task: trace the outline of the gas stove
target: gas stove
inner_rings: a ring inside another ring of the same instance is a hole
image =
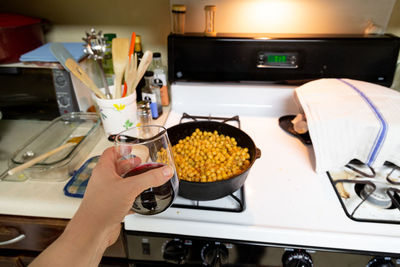
[[[171,263],[198,266],[285,266],[398,266],[400,262],[400,227],[397,223],[375,222],[364,222],[348,217],[337,194],[335,183],[340,182],[346,186],[346,181],[336,179],[326,173],[316,174],[313,148],[292,135],[284,132],[278,123],[282,116],[295,115],[300,111],[293,98],[295,84],[275,82],[283,77],[293,77],[298,80],[320,77],[322,72],[301,66],[306,62],[311,65],[314,59],[306,59],[310,54],[329,46],[344,45],[340,51],[348,51],[345,45],[346,40],[323,40],[324,46],[315,45],[321,40],[283,40],[258,40],[190,37],[186,36],[169,36],[169,77],[171,84],[171,109],[165,124],[169,128],[179,123],[184,113],[204,117],[221,117],[228,118],[240,116],[240,129],[250,136],[263,155],[253,163],[242,189],[244,204],[238,211],[217,210],[235,202],[232,197],[199,203],[179,197],[169,209],[154,216],[128,215],[124,221],[128,256],[134,263],[163,264]],[[260,59],[267,67],[264,56],[273,52],[283,58],[286,52],[296,55],[299,70],[286,68],[284,64],[270,70],[266,68],[258,69]],[[353,40],[350,41],[370,47],[366,50],[356,49],[356,53],[375,48],[375,41]],[[338,75],[349,75],[346,70],[337,67]],[[331,53],[321,50],[320,54],[329,55],[326,60],[333,58]],[[362,65],[368,63],[357,62],[367,73],[370,69]]]
[[[279,254],[279,261],[286,252],[300,253],[302,258],[310,254],[316,265],[319,257],[328,257],[341,253],[353,257],[352,261],[367,263],[372,259],[380,256],[400,258],[400,249],[397,245],[400,238],[400,230],[398,225],[381,223],[364,223],[349,219],[346,215],[337,197],[336,192],[327,174],[317,174],[314,170],[314,161],[312,147],[304,144],[298,139],[284,132],[279,125],[279,118],[284,115],[297,113],[298,109],[293,99],[294,86],[274,85],[262,85],[177,83],[171,86],[172,108],[165,125],[168,128],[179,123],[184,112],[206,117],[211,116],[226,117],[239,116],[241,127],[254,141],[256,145],[262,152],[261,158],[256,161],[250,171],[243,188],[245,208],[238,212],[213,210],[214,207],[226,207],[227,203],[235,204],[231,197],[199,204],[213,207],[209,209],[187,207],[186,205],[199,205],[194,201],[178,197],[171,208],[160,214],[154,216],[130,215],[125,218],[125,229],[127,233],[127,241],[135,245],[127,245],[131,259],[143,261],[150,260],[155,254],[143,254],[132,247],[151,247],[158,252],[157,261],[166,260],[165,252],[174,244],[178,247],[184,247],[193,253],[203,255],[201,251],[205,246],[215,246],[215,242],[226,246],[232,257],[238,257],[237,250],[246,248],[255,251],[259,245]],[[190,258],[195,262],[200,263],[204,260],[200,258]],[[264,266],[280,266],[275,258],[274,265]],[[339,260],[336,266],[343,266],[343,262]],[[247,94],[240,94],[243,90]]]

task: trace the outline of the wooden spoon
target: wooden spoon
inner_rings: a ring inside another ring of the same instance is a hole
[[[114,98],[121,98],[121,93],[122,95],[121,88],[122,80],[124,73],[124,72],[126,65],[126,57],[128,56],[129,48],[129,39],[127,38],[116,38],[112,39],[112,51],[113,65],[115,76],[115,89]]]
[[[30,160],[21,165],[18,166],[8,171],[8,175],[12,175],[28,168],[39,162],[56,153],[64,149],[75,145],[79,143],[84,137],[85,136],[79,136],[77,137],[73,137],[69,139],[66,143],[56,148]]]

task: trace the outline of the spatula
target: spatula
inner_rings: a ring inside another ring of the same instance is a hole
[[[85,137],[83,136],[79,136],[77,137],[73,137],[69,139],[66,143],[56,148],[30,160],[8,171],[8,175],[12,175],[19,172],[24,170],[45,159],[54,154],[59,152],[60,151],[69,147],[75,146],[77,144]]]
[[[146,51],[143,56],[139,65],[137,69],[136,77],[132,87],[131,88],[131,92],[129,93],[133,93],[136,87],[142,78],[144,74],[149,66],[152,60],[153,54],[151,51]]]
[[[112,39],[112,51],[113,65],[115,76],[115,89],[114,98],[121,98],[122,93],[121,90],[122,79],[123,77],[126,65],[126,59],[128,55],[129,49],[129,39],[127,38],[116,38]]]
[[[128,69],[130,65],[129,65],[132,61],[135,58],[133,57],[134,53],[135,43],[136,35],[134,31],[131,36],[130,42],[129,55],[129,61],[126,67],[126,69]],[[128,84],[126,80],[127,80],[127,72],[125,69],[125,75],[124,79],[125,81],[123,90],[122,97],[124,97],[127,95],[128,91]],[[135,73],[136,71],[137,65],[135,62]]]
[[[129,57],[128,60],[129,62],[126,67],[125,71],[125,75],[124,77],[126,85],[127,90],[123,96],[123,97],[129,95],[135,90],[131,89],[134,84],[136,78],[137,64],[137,54],[133,54],[135,55],[129,60]]]

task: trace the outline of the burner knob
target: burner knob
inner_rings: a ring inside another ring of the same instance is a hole
[[[228,250],[225,245],[218,243],[214,243],[216,244],[206,244],[203,248],[201,252],[201,257],[202,255],[203,262],[206,266],[219,267],[228,262],[228,254],[229,254]]]
[[[166,261],[171,262],[177,264],[183,264],[185,263],[188,252],[187,248],[182,240],[175,239],[170,241],[165,245],[163,253],[163,257]]]
[[[313,262],[310,255],[306,252],[301,250],[296,250],[294,251],[286,251],[283,256],[282,259],[283,267],[311,267],[313,266]]]
[[[391,259],[389,258],[380,257],[376,257],[371,260],[370,260],[366,266],[367,267],[395,267],[395,265]]]

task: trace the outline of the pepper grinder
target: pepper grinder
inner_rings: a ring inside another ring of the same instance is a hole
[[[208,5],[204,7],[205,13],[205,30],[204,34],[207,36],[216,36],[215,25],[215,20],[216,6],[214,5]]]

